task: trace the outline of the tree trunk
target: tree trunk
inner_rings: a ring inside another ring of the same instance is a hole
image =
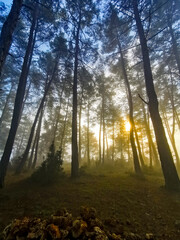
[[[44,95],[42,99],[36,114],[31,130],[27,145],[25,150],[23,154],[23,156],[16,170],[16,174],[20,174],[27,160],[30,149],[34,134],[35,129],[39,116],[40,113],[44,105],[45,100],[49,90],[52,82],[55,76],[55,75],[57,68],[59,60],[59,54],[56,59],[55,65],[53,71],[51,78],[48,83],[45,90]]]
[[[167,140],[162,122],[162,120],[159,113],[157,96],[154,87],[153,78],[152,73],[147,42],[142,24],[139,13],[138,8],[138,2],[137,0],[133,0],[133,6],[136,24],[137,27],[140,40],[141,47],[143,59],[144,68],[144,72],[146,87],[147,95],[149,99],[149,109],[155,133],[158,149],[160,157],[161,164],[165,180],[165,187],[168,189],[173,189],[175,190],[180,189],[180,183],[173,159]]]
[[[103,86],[103,91],[102,106],[102,118],[103,132],[103,137],[102,135],[103,139],[103,147],[102,160],[102,164],[104,164],[105,160],[105,108],[104,104],[105,106],[104,100],[105,102],[104,95],[104,88]]]
[[[87,113],[87,161],[89,166],[90,164],[90,153],[89,138],[89,118],[90,104],[88,99]]]
[[[3,25],[1,32],[0,39],[0,74],[1,76],[2,69],[9,51],[12,41],[12,36],[14,31],[16,27],[17,22],[20,14],[20,12],[22,5],[23,0],[13,0],[13,3],[9,14],[6,20]]]
[[[134,131],[137,145],[138,148],[139,158],[142,168],[146,167],[145,166],[144,160],[142,155],[141,148],[140,144],[139,139],[135,125],[134,126]]]
[[[101,136],[102,122],[102,108],[100,111],[100,122],[99,135],[99,162],[102,163],[101,154]]]
[[[10,90],[6,98],[6,101],[4,105],[0,119],[0,128],[1,130],[1,126],[4,119],[4,116],[6,112],[8,105],[12,92],[12,91],[14,87],[14,83],[12,83]]]
[[[78,176],[79,168],[78,153],[77,134],[77,91],[78,65],[79,47],[79,39],[81,23],[81,10],[79,14],[79,19],[77,29],[75,43],[75,54],[74,69],[73,88],[73,106],[72,125],[72,153],[71,172],[71,177],[74,178]]]
[[[171,132],[169,124],[167,117],[167,116],[164,110],[162,110],[163,114],[163,117],[164,121],[167,131],[167,132],[169,136],[169,138],[171,142],[171,144],[173,148],[176,159],[176,161],[178,169],[179,169],[180,165],[180,160],[179,155],[177,150],[175,141],[174,134],[175,133]]]
[[[133,109],[133,103],[131,91],[129,82],[125,66],[124,58],[121,47],[120,41],[118,41],[119,48],[121,59],[121,66],[125,83],[127,90],[128,97],[129,109],[129,119],[131,127],[130,130],[130,141],[132,149],[133,155],[134,167],[136,175],[137,174],[142,174],[141,168],[140,166],[139,159],[136,146],[135,144],[134,135],[134,126]]]
[[[42,122],[44,110],[44,107],[43,107],[40,114],[39,121],[37,128],[37,138],[35,150],[34,159],[32,165],[32,169],[35,169],[37,161],[37,157],[39,144],[41,129]]]
[[[79,156],[78,154],[79,160],[79,164],[81,164],[81,159],[82,161],[81,156],[81,124],[82,110],[82,106],[83,92],[83,87],[82,85],[81,99],[80,99],[79,114]]]
[[[112,141],[113,139],[112,148],[112,162],[114,162],[115,146],[115,123],[113,119],[113,137]]]
[[[26,85],[30,64],[29,63],[31,53],[33,50],[32,45],[33,47],[33,41],[34,31],[36,27],[37,19],[37,15],[38,11],[36,7],[34,11],[33,19],[30,31],[30,33],[28,41],[28,45],[26,51],[22,68],[21,76],[20,77],[17,91],[15,101],[13,114],[9,134],[6,143],[3,155],[1,159],[0,166],[0,187],[2,188],[4,185],[4,181],[8,165],[14,142],[14,141],[18,126],[22,108]]]
[[[68,100],[66,109],[66,113],[64,121],[63,131],[62,132],[61,141],[60,148],[63,154],[64,151],[62,150],[63,148],[65,135],[66,129],[67,120],[68,114],[69,103],[70,97],[68,97]]]

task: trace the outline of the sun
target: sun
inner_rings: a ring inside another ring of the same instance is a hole
[[[125,128],[127,132],[129,132],[131,128],[131,125],[129,121],[127,121],[125,125]]]

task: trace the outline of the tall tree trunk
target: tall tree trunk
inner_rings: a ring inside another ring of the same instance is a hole
[[[34,133],[39,116],[40,113],[44,105],[45,100],[49,90],[52,82],[55,76],[55,75],[57,68],[59,60],[59,53],[56,59],[55,64],[51,78],[48,83],[45,90],[43,97],[41,101],[35,117],[33,124],[31,128],[31,130],[27,145],[25,150],[23,154],[23,156],[16,170],[16,174],[20,174],[27,160],[30,149],[32,142],[34,134]]]
[[[52,143],[53,141],[56,146],[55,142],[56,144],[56,135],[58,127],[58,125],[60,118],[61,108],[62,102],[62,98],[64,91],[65,86],[65,82],[64,80],[63,84],[59,99],[60,102],[58,103],[60,104],[58,108],[58,111],[56,112],[58,112],[56,117],[56,121],[54,129],[54,135]]]
[[[104,104],[105,106],[104,100],[105,102],[104,95],[104,88],[103,86],[103,91],[102,106],[102,118],[103,132],[103,137],[102,135],[103,139],[103,147],[102,151],[103,149],[102,158],[102,164],[104,164],[105,160],[105,108]]]
[[[106,155],[107,163],[109,160],[109,148],[108,139],[108,135],[106,133]]]
[[[135,143],[134,136],[134,126],[133,109],[133,103],[131,91],[129,82],[127,74],[125,65],[124,58],[121,47],[120,41],[118,41],[119,48],[121,59],[121,66],[125,83],[127,90],[128,95],[129,111],[129,119],[131,127],[130,130],[130,140],[133,154],[134,168],[136,173],[138,174],[142,174],[141,168],[140,166],[139,159]]]
[[[144,31],[142,23],[140,17],[138,7],[138,2],[137,0],[133,0],[133,6],[136,24],[140,40],[141,47],[143,59],[144,68],[144,72],[146,87],[147,94],[149,99],[149,109],[155,133],[158,149],[160,157],[161,164],[165,180],[165,185],[167,189],[173,189],[175,190],[180,189],[180,183],[173,159],[167,140],[162,122],[162,120],[159,113],[158,105],[158,101],[154,86],[152,73],[147,42]]]
[[[100,111],[100,122],[99,135],[99,162],[102,163],[101,154],[101,138],[102,124],[102,108]]]
[[[90,114],[89,116],[90,108],[90,104],[88,99],[87,113],[87,161],[89,166],[90,164],[90,146],[89,141],[90,143],[89,138],[89,129],[90,119],[89,121]]]
[[[40,136],[42,123],[43,115],[44,111],[44,107],[43,107],[40,114],[39,121],[37,128],[37,138],[35,150],[34,159],[32,165],[32,169],[35,169],[37,161],[37,157],[39,145]]]
[[[65,116],[63,129],[61,137],[60,150],[61,148],[62,153],[64,153],[63,148],[65,135],[66,129],[67,119],[68,115],[68,111],[69,105],[70,97],[68,97],[68,100],[66,108],[66,115]]]
[[[33,144],[31,149],[31,153],[28,161],[28,170],[30,170],[32,166],[34,153],[35,152],[35,148],[37,141],[37,139],[38,135],[36,130],[36,133]]]
[[[78,154],[79,160],[79,164],[81,164],[81,159],[82,161],[81,156],[81,124],[82,110],[82,105],[83,93],[84,89],[83,91],[83,87],[82,85],[81,99],[80,99],[79,114],[79,156]]]
[[[112,141],[113,139],[112,146],[112,162],[114,162],[115,146],[115,123],[113,119],[113,137]]]
[[[14,31],[16,27],[22,5],[23,0],[13,0],[13,3],[9,14],[6,20],[3,25],[1,32],[0,39],[0,74],[1,76],[2,69],[9,51],[12,41],[12,36]]]
[[[71,177],[74,178],[78,176],[79,168],[78,153],[77,134],[77,91],[78,65],[79,47],[79,39],[81,23],[81,10],[79,14],[79,19],[77,29],[75,43],[75,56],[74,69],[73,88],[73,106],[72,125],[72,153],[71,172]]]
[[[35,8],[29,37],[28,41],[28,45],[26,51],[22,68],[21,76],[20,77],[17,91],[15,101],[13,114],[9,134],[6,143],[3,155],[1,159],[0,166],[0,187],[2,188],[4,185],[4,181],[9,161],[13,146],[15,137],[17,130],[21,113],[25,91],[27,79],[28,74],[30,65],[29,62],[31,53],[33,50],[33,43],[34,31],[36,27],[37,21],[38,8]]]

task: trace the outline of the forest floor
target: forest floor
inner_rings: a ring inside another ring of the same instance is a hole
[[[120,171],[119,166],[109,167],[98,167],[87,170],[78,178],[74,180],[67,176],[64,177],[55,184],[49,185],[41,185],[27,180],[27,175],[15,176],[11,175],[7,176],[6,187],[0,191],[0,231],[15,218],[22,218],[23,216],[36,217],[47,217],[54,213],[59,209],[65,208],[75,216],[78,216],[80,207],[85,206],[93,207],[97,210],[98,218],[104,221],[108,228],[117,233],[125,231],[136,233],[143,237],[148,233],[152,233],[157,240],[180,240],[180,193],[170,192],[166,191],[162,186],[164,183],[162,176],[149,171],[146,175],[144,179],[138,178],[133,173]]]

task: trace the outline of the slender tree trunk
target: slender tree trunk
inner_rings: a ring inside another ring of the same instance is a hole
[[[77,91],[78,65],[79,47],[79,39],[81,23],[81,12],[80,10],[79,16],[79,20],[76,34],[75,45],[75,56],[74,69],[73,88],[73,106],[72,125],[72,153],[71,172],[71,177],[74,178],[78,176],[79,168],[78,153],[77,134]]]
[[[59,60],[59,54],[56,59],[55,65],[53,71],[51,78],[48,83],[45,90],[44,95],[42,99],[36,114],[33,125],[32,125],[30,134],[26,148],[23,154],[23,156],[16,170],[16,174],[20,174],[27,160],[30,149],[32,142],[34,134],[34,133],[39,116],[40,113],[44,105],[45,100],[49,90],[52,82],[55,76],[55,75],[57,68]]]
[[[141,168],[140,166],[139,159],[135,143],[134,136],[134,126],[133,109],[133,103],[131,91],[129,82],[125,66],[124,57],[122,51],[120,42],[118,40],[119,45],[119,49],[121,58],[121,66],[126,87],[127,87],[128,98],[129,108],[129,119],[131,127],[130,130],[130,139],[133,155],[134,167],[136,174],[142,174]]]
[[[89,131],[90,119],[89,121],[90,114],[89,116],[90,108],[90,104],[88,99],[87,113],[87,161],[89,166],[90,164],[90,146],[89,141],[90,143],[89,138]]]
[[[13,3],[9,14],[6,20],[3,25],[1,32],[0,39],[0,74],[1,76],[2,69],[9,51],[12,41],[12,36],[17,24],[17,22],[19,18],[20,12],[22,5],[23,0],[13,0]]]
[[[28,163],[28,170],[30,170],[32,166],[34,153],[36,144],[37,142],[37,136],[38,138],[37,131],[36,133],[32,147],[31,152]]]
[[[107,163],[109,160],[109,150],[108,139],[108,135],[106,133],[106,155]]]
[[[113,119],[113,137],[112,150],[112,162],[114,162],[115,146],[115,124]]]
[[[147,136],[149,145],[150,150],[149,148],[149,151],[153,150],[152,151],[153,155],[154,159],[153,157],[155,167],[158,167],[159,169],[160,165],[159,159],[158,155],[157,150],[152,138],[150,127],[149,115],[148,113],[148,117],[146,117],[146,113],[144,105],[144,103],[142,103],[142,107],[144,118],[144,122]],[[153,156],[151,155],[150,155],[151,157]],[[150,161],[152,160],[151,158]]]
[[[68,114],[69,103],[70,97],[68,97],[68,100],[66,110],[66,115],[65,116],[63,129],[61,139],[60,150],[61,148],[62,154],[64,152],[63,149],[65,135],[66,129],[67,120]]]
[[[56,121],[54,129],[54,134],[53,141],[56,146],[55,142],[56,144],[56,135],[58,127],[58,124],[60,120],[61,107],[62,103],[62,98],[64,91],[65,86],[65,82],[64,80],[63,85],[60,95],[60,99],[59,97],[60,103],[58,104],[60,104],[58,108],[58,111],[56,112],[58,112],[56,117]]]
[[[159,113],[157,96],[154,87],[153,78],[152,73],[147,42],[142,24],[139,13],[138,6],[138,2],[137,0],[133,0],[133,6],[136,24],[137,27],[140,40],[141,47],[143,59],[144,68],[144,72],[146,87],[147,94],[149,99],[149,109],[155,133],[158,149],[160,157],[161,164],[165,180],[165,185],[167,189],[173,189],[175,190],[180,189],[180,183],[173,159],[167,140],[162,122],[162,120]]]
[[[38,12],[37,7],[34,11],[34,13],[28,41],[28,45],[26,51],[22,68],[21,76],[20,77],[17,91],[15,101],[13,114],[9,134],[6,143],[3,155],[1,159],[0,166],[0,187],[2,188],[4,185],[4,181],[9,161],[13,146],[15,137],[17,130],[21,113],[25,91],[27,79],[28,74],[30,65],[29,60],[31,53],[33,50],[32,45],[33,47],[33,41],[34,31],[36,27],[37,19],[37,14]]]
[[[102,118],[103,132],[103,137],[102,135],[103,139],[103,147],[102,160],[102,164],[104,164],[105,160],[105,108],[104,104],[105,106],[104,100],[105,102],[104,95],[104,86],[103,88],[103,92],[102,107]]]
[[[169,138],[171,142],[171,144],[173,148],[176,159],[177,166],[179,169],[180,165],[180,160],[178,152],[176,146],[174,135],[173,131],[172,133],[171,131],[167,117],[167,116],[164,110],[162,110],[163,114],[163,117],[167,131]]]
[[[141,148],[140,144],[139,139],[135,125],[134,126],[134,131],[137,145],[138,148],[139,158],[142,168],[146,167],[145,166],[144,160],[143,157],[141,150]]]
[[[1,130],[1,126],[4,119],[4,116],[7,110],[8,105],[12,92],[12,91],[14,87],[14,83],[12,83],[10,90],[6,98],[6,103],[5,101],[4,107],[2,111],[2,113],[0,119],[0,128]]]
[[[78,154],[79,160],[79,164],[81,164],[81,159],[82,161],[81,156],[81,124],[82,110],[82,106],[83,92],[83,87],[82,85],[81,99],[80,99],[79,114],[79,156]]]
[[[32,165],[32,169],[35,169],[37,161],[37,157],[38,153],[39,144],[41,129],[42,122],[44,110],[44,107],[43,107],[40,114],[39,121],[37,128],[37,138],[35,150],[34,159]]]
[[[99,162],[102,163],[101,154],[101,132],[102,128],[101,130],[102,126],[102,110],[101,108],[100,115],[100,122],[99,135]]]
[[[179,130],[180,128],[180,121],[179,116],[177,112],[176,107],[174,109],[176,121],[178,125]]]

